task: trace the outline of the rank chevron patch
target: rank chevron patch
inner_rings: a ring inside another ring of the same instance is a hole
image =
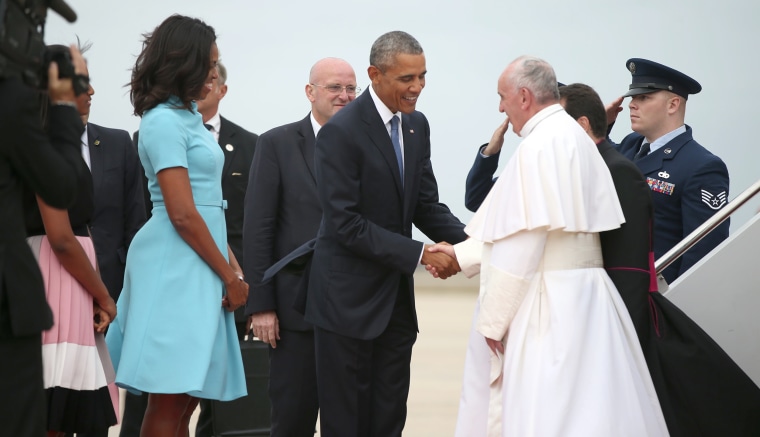
[[[727,202],[727,198],[726,191],[723,191],[715,195],[706,190],[702,189],[701,192],[702,202],[712,209],[717,210],[724,206]]]

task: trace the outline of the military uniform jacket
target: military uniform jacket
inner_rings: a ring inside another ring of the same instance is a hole
[[[692,136],[692,129],[686,125],[686,131],[655,151],[635,162],[646,179],[651,191],[655,214],[654,227],[654,257],[659,258],[719,210],[727,204],[729,193],[729,175],[725,163],[694,140]],[[727,220],[662,272],[669,284],[692,266],[727,237],[729,229],[729,221]],[[631,133],[617,146],[618,152],[632,160],[645,138],[637,133]]]

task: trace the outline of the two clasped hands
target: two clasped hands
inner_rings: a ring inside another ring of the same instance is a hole
[[[421,262],[429,273],[436,278],[446,279],[456,274],[461,271],[453,246],[446,242],[442,242],[432,245],[425,245]]]

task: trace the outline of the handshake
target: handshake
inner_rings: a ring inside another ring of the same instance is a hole
[[[426,266],[426,270],[432,275],[437,278],[445,279],[456,274],[461,271],[453,246],[446,242],[441,242],[433,245],[425,245],[423,252],[421,263]]]

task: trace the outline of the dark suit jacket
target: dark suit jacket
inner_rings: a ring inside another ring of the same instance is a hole
[[[122,288],[127,251],[134,235],[146,220],[146,215],[143,194],[142,168],[137,154],[128,133],[123,130],[107,128],[88,122],[87,129],[94,194],[94,202],[95,208],[90,228],[96,252],[101,277],[112,297],[117,300]]]
[[[422,113],[404,114],[402,120],[405,168],[403,189],[391,140],[368,90],[335,115],[320,130],[316,143],[315,165],[317,185],[323,216],[317,239],[308,287],[305,320],[317,326],[344,336],[361,339],[373,339],[381,334],[389,322],[401,281],[405,281],[414,307],[412,275],[419,262],[424,244],[411,239],[413,224],[432,240],[456,243],[465,239],[464,226],[439,200],[437,185],[430,161],[429,124]]]
[[[243,265],[243,222],[245,191],[248,185],[249,173],[259,135],[251,133],[222,116],[218,141],[224,153],[225,159],[222,177],[222,190],[224,198],[228,203],[228,207],[225,212],[228,242],[239,263]]]
[[[146,215],[146,219],[151,217],[152,213],[152,204],[148,187],[148,181],[141,163],[140,162],[142,184],[143,190],[143,197]],[[132,140],[134,146],[137,151],[139,137],[139,130],[133,133]],[[139,160],[139,153],[138,155],[138,162]]]
[[[652,246],[651,228],[653,217],[653,208],[649,187],[637,166],[614,149],[606,139],[596,146],[610,171],[625,219],[620,228],[600,233],[600,237],[604,264],[610,277],[618,290],[630,314],[640,340],[643,345],[648,341],[650,325],[648,295],[650,288],[650,261],[649,257]]]
[[[652,192],[655,218],[654,231],[654,256],[658,259],[727,203],[729,192],[729,176],[726,166],[720,158],[712,154],[693,139],[691,128],[687,126],[687,131],[672,140],[664,146],[635,162],[646,178]],[[665,279],[671,283],[720,243],[727,238],[729,231],[729,221],[727,220],[686,253],[663,272]],[[645,137],[632,132],[617,147],[618,151],[628,158],[633,159]]]
[[[485,158],[481,153],[486,144],[481,146],[478,150],[476,158],[466,178],[465,205],[468,210],[474,212],[478,209],[493,186],[496,180],[493,176],[498,168],[500,152]]]
[[[77,190],[78,173],[86,171],[81,155],[80,140],[83,126],[75,109],[65,106],[52,106],[48,112],[49,136],[42,129],[37,93],[16,79],[2,79],[0,83],[0,131],[4,135],[0,145],[0,251],[0,338],[9,336],[20,337],[38,334],[52,326],[52,313],[46,301],[44,286],[39,268],[26,241],[23,202],[24,189],[37,193],[50,205],[59,208],[66,208],[74,202]]]
[[[282,271],[266,284],[261,283],[264,272],[269,266],[305,242],[316,236],[323,213],[318,199],[314,165],[315,138],[309,115],[300,121],[275,128],[263,134],[259,138],[250,173],[245,202],[244,242],[245,254],[244,272],[251,286],[245,312],[247,314],[269,310],[276,310],[280,325],[283,329],[298,330],[311,330],[311,325],[303,321],[303,315],[292,309],[297,294],[308,278],[300,271]]]

